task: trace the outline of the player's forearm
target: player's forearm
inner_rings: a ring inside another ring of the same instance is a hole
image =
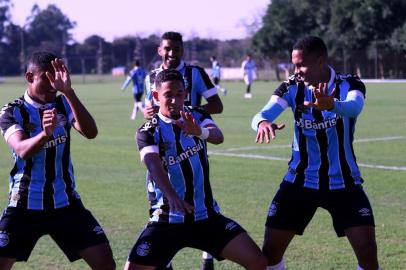
[[[214,144],[219,144],[223,143],[224,139],[224,137],[221,131],[218,127],[212,126],[210,127],[204,127],[208,130],[209,134],[206,140],[208,142]]]
[[[331,111],[338,114],[342,116],[351,117],[353,118],[358,116],[361,112],[363,108],[364,104],[364,100],[363,95],[361,92],[354,90],[356,91],[351,91],[348,95],[346,100],[343,101],[335,100],[333,109],[331,109]]]
[[[177,193],[176,192],[173,188],[171,184],[167,174],[163,168],[162,163],[158,155],[156,154],[147,154],[144,158],[144,162],[150,174],[151,179],[152,179],[165,195],[166,196],[172,196]]]
[[[255,115],[252,121],[251,126],[253,130],[257,131],[259,123],[263,121],[274,122],[275,119],[284,111],[284,107],[283,107],[279,104],[275,102],[271,99],[264,107],[260,112]]]
[[[210,114],[219,114],[223,112],[223,105],[221,100],[217,94],[208,98],[207,99],[207,103],[201,106],[204,110],[205,110]]]
[[[98,134],[98,130],[95,121],[91,115],[85,107],[81,102],[75,93],[73,89],[71,91],[64,93],[71,108],[74,116],[75,122],[74,127],[83,135],[89,139],[95,138]]]
[[[9,137],[8,142],[10,146],[18,156],[25,160],[29,159],[39,152],[44,146],[48,141],[50,137],[46,135],[45,130],[33,137],[25,139],[23,137],[23,132],[17,132],[14,134]]]

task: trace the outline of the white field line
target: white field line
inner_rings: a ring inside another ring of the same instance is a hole
[[[289,158],[285,158],[273,156],[266,155],[250,154],[246,154],[230,153],[230,152],[243,150],[262,149],[290,148],[292,145],[271,145],[269,146],[255,146],[236,148],[231,148],[225,149],[218,151],[209,151],[209,155],[225,156],[234,157],[248,158],[257,159],[268,160],[285,161],[289,161]],[[388,166],[384,165],[370,164],[358,163],[358,166],[367,168],[388,170],[401,171],[406,171],[406,167],[402,166]],[[354,141],[356,143],[378,141],[399,140],[406,139],[406,136],[394,136],[392,137],[370,138],[359,139]]]
[[[279,145],[268,145],[262,144],[260,145],[243,147],[235,148],[228,148],[221,151],[225,151],[228,152],[239,151],[247,150],[262,149],[272,149],[287,148],[291,148],[291,144]],[[393,136],[389,137],[383,137],[371,138],[355,139],[354,142],[355,143],[371,142],[378,141],[384,141],[401,140],[406,139],[406,136]]]
[[[268,160],[283,161],[287,161],[291,160],[289,158],[285,158],[273,156],[269,156],[252,154],[246,154],[226,153],[222,153],[217,151],[213,152],[214,151],[209,151],[208,154],[213,156],[214,155],[220,156],[237,157],[246,158],[257,159]],[[368,164],[358,163],[358,166],[361,167],[376,169],[390,170],[397,171],[406,171],[406,167],[398,166],[392,166],[380,165]]]

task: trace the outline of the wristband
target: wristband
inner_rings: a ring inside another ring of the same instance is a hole
[[[197,137],[203,140],[206,140],[209,136],[210,133],[208,128],[201,128],[201,134]]]

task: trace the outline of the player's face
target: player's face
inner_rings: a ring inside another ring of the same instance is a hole
[[[165,40],[162,40],[160,45],[158,48],[158,54],[161,56],[162,60],[163,66],[165,69],[172,68],[177,68],[183,56],[183,52],[184,52],[182,44],[180,41],[163,39]]]
[[[295,68],[295,74],[302,78],[306,85],[310,85],[317,86],[321,81],[322,68],[324,64],[322,57],[318,57],[313,55],[307,54],[302,50],[292,50],[292,62]]]
[[[50,64],[48,70],[40,70],[35,67],[26,72],[25,76],[28,83],[28,93],[31,98],[37,102],[42,103],[49,103],[54,101],[56,97],[57,91],[52,87],[48,78],[46,75],[47,71],[54,75],[54,70]]]
[[[172,81],[167,81],[161,84],[160,88],[154,93],[154,97],[159,101],[160,105],[160,112],[165,116],[172,119],[178,119],[180,116],[180,111],[183,110],[183,106],[186,92],[183,85],[181,81],[174,80]]]

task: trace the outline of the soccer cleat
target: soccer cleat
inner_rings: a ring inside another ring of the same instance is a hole
[[[214,263],[213,258],[209,258],[211,259],[202,259],[201,264],[200,270],[214,270]]]
[[[245,93],[244,98],[249,99],[251,99],[252,98],[252,94],[250,93]]]
[[[228,95],[227,94],[227,91],[224,87],[223,90],[224,91],[222,91],[224,96]]]

